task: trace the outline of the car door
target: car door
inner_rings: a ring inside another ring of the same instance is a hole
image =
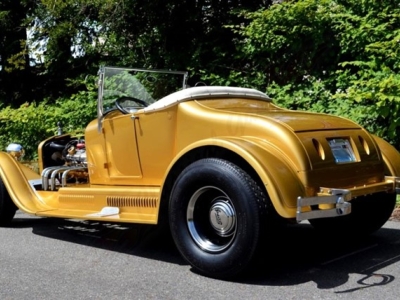
[[[110,182],[112,184],[119,184],[123,185],[128,184],[132,184],[134,180],[142,177],[140,161],[138,154],[137,142],[135,130],[135,121],[133,115],[127,114],[117,114],[109,118],[104,118],[103,123],[103,130],[105,144],[105,148],[107,160],[106,166],[108,170]]]

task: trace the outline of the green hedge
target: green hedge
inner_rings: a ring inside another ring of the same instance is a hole
[[[281,105],[288,108],[330,113],[349,118],[355,121],[390,142],[400,150],[400,7],[397,1],[355,0],[340,1],[328,0],[298,0],[283,2],[255,12],[241,12],[248,20],[239,25],[228,26],[237,34],[235,57],[235,65],[229,66],[230,71],[229,75],[211,74],[205,70],[202,80],[210,82],[214,85],[233,85],[256,88],[265,91]],[[222,54],[220,65],[224,64],[225,59]]]
[[[87,124],[96,117],[96,107],[97,93],[94,85],[87,87],[87,91],[82,91],[74,95],[68,99],[58,99],[55,103],[51,104],[46,100],[40,103],[25,103],[17,109],[12,109],[11,107],[7,107],[0,110],[0,150],[4,151],[9,143],[19,143],[25,148],[25,160],[35,160],[37,157],[37,148],[39,143],[43,140],[53,135],[57,134],[57,123],[61,122],[64,132],[83,132]]]

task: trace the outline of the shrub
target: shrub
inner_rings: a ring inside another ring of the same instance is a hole
[[[10,107],[6,107],[0,110],[0,149],[5,150],[9,143],[19,143],[25,148],[25,160],[33,160],[37,158],[37,146],[43,140],[53,135],[57,134],[57,123],[61,122],[64,132],[79,133],[83,133],[85,127],[96,115],[96,104],[97,94],[94,84],[86,84],[86,90],[79,92],[68,99],[62,98],[58,99],[54,104],[50,104],[45,100],[39,104],[35,103],[25,103],[15,110]]]

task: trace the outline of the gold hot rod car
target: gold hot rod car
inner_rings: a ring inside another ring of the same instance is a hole
[[[209,276],[222,278],[239,274],[247,267],[269,231],[282,221],[295,222],[307,220],[322,233],[368,234],[382,227],[393,211],[400,184],[400,155],[389,143],[371,134],[350,120],[334,116],[283,109],[276,106],[266,94],[250,88],[211,86],[187,87],[187,72],[101,67],[99,74],[98,117],[86,126],[84,138],[66,134],[56,135],[40,143],[38,150],[40,172],[36,173],[23,165],[8,152],[0,152],[0,224],[7,225],[11,223],[17,209],[38,216],[117,222],[169,225],[173,239],[182,256],[199,272]]]

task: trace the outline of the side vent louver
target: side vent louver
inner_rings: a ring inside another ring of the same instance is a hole
[[[109,196],[111,197],[107,197],[107,204],[108,206],[119,207],[138,207],[155,208],[157,205],[157,198],[153,197],[121,197]]]

